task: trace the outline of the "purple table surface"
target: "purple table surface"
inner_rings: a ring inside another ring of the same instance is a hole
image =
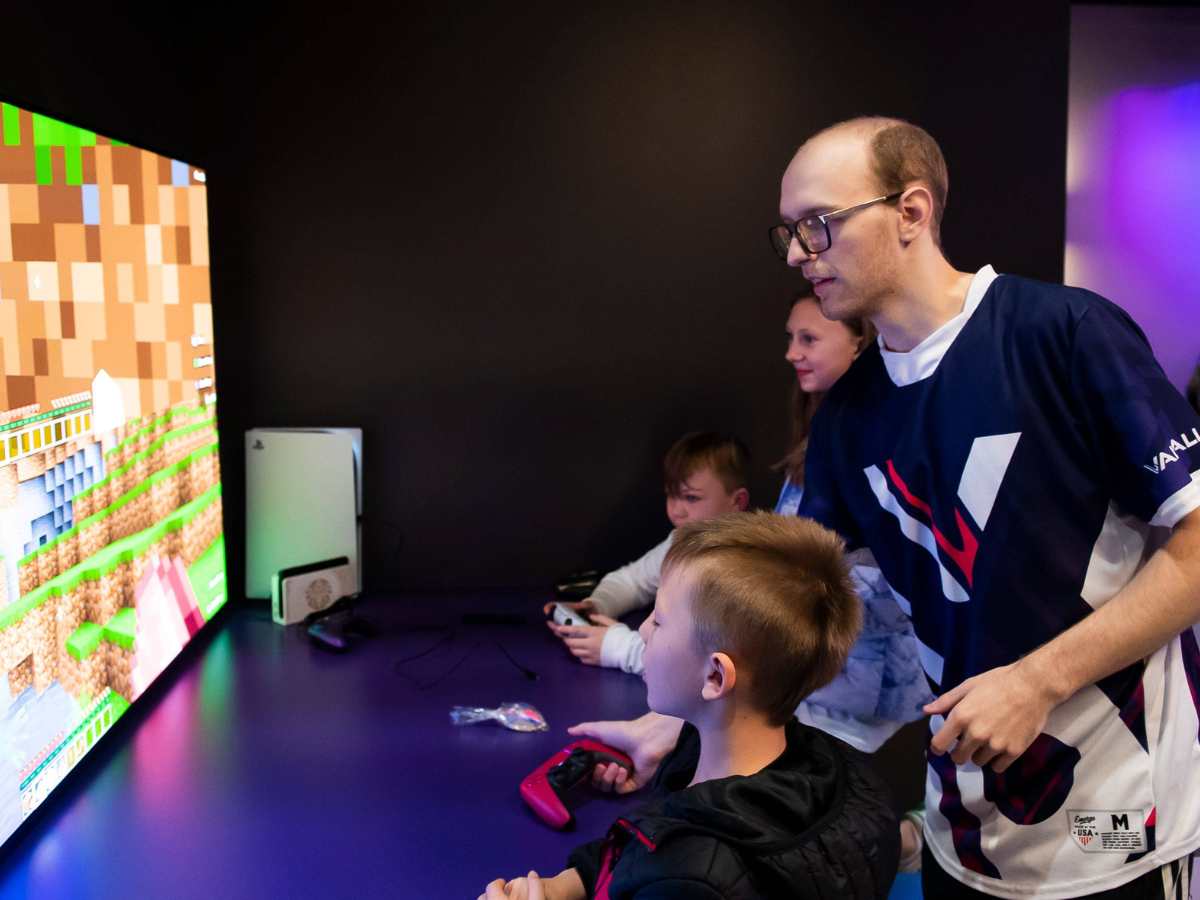
[[[578,664],[540,622],[540,596],[493,592],[470,595],[373,597],[358,607],[380,632],[341,657],[313,648],[300,627],[276,627],[264,608],[240,604],[223,611],[203,645],[176,662],[143,700],[150,708],[132,710],[3,849],[0,896],[96,898],[329,897],[476,897],[492,877],[559,872],[571,847],[603,834],[615,818],[639,804],[639,794],[619,798],[582,788],[573,832],[555,832],[538,821],[518,797],[518,781],[572,739],[564,729],[582,719],[627,718],[645,711],[645,685],[633,675]],[[530,701],[548,718],[550,731],[523,735],[490,723],[456,728],[448,718],[452,704],[495,706],[506,700]],[[462,612],[521,610],[530,620],[524,625],[460,625]],[[517,664],[538,672],[538,680],[527,679]]]

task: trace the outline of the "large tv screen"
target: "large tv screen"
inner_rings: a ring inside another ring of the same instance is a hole
[[[205,173],[198,168],[10,104],[0,103],[0,838],[3,844],[226,601],[207,227]]]

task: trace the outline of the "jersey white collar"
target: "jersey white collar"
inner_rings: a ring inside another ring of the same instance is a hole
[[[888,375],[896,386],[907,386],[928,377],[933,374],[944,355],[976,309],[997,275],[992,265],[985,265],[972,278],[962,311],[944,324],[908,352],[897,352],[886,349],[882,335],[878,337],[878,343]]]

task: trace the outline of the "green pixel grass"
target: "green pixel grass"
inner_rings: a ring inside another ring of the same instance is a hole
[[[161,425],[165,425],[177,417],[194,417],[198,415],[213,416],[209,409],[203,406],[185,407],[170,410],[157,418],[149,422],[116,445],[105,454],[106,458],[115,454],[144,435],[151,432]]]
[[[130,562],[170,532],[180,530],[221,495],[221,485],[218,483],[194,500],[178,509],[157,525],[114,542],[84,561],[52,579],[0,610],[0,631],[19,621],[28,613],[51,597],[60,597],[73,591],[84,581],[98,581],[125,562]]]
[[[33,141],[36,147],[40,145],[71,147],[96,146],[96,134],[91,131],[73,126],[50,117],[34,113],[32,117],[33,125]]]
[[[83,661],[95,651],[104,636],[105,629],[93,622],[83,622],[66,641],[66,649],[76,660]]]
[[[215,427],[215,416],[205,420],[167,432],[160,438],[151,443],[146,449],[136,454],[126,463],[120,467],[110,472],[103,478],[77,493],[72,497],[74,502],[91,494],[100,488],[112,482],[134,468],[137,464],[146,460],[171,440],[211,427]]]
[[[60,147],[64,150],[65,180],[66,185],[78,186],[82,184],[82,147],[95,147],[97,142],[96,134],[89,130],[76,127],[44,115],[34,113],[32,117],[36,180],[39,185],[52,185],[53,181],[52,149]],[[9,120],[6,115],[5,126],[7,136]],[[19,143],[20,135],[18,126],[17,135]]]
[[[4,133],[4,145],[9,146],[19,146],[21,142],[21,134],[19,112],[19,108],[8,104],[0,104],[0,116]]]
[[[188,569],[187,573],[200,610],[206,621],[210,620],[225,603],[227,598],[224,544],[224,537],[222,533]],[[217,585],[210,587],[210,583],[220,575]]]
[[[36,183],[39,185],[53,185],[52,162],[52,148],[48,146],[40,145],[35,147],[35,163]]]
[[[53,185],[52,148],[63,147],[64,153],[66,185],[82,185],[82,148],[98,146],[98,135],[93,131],[75,126],[42,114],[31,113],[32,132],[29,136],[35,149],[36,183],[40,185]],[[11,104],[0,103],[0,125],[3,131],[3,145],[8,146],[21,146],[23,139],[20,118],[21,109]],[[130,146],[127,142],[109,138],[109,143],[115,147]]]
[[[109,621],[104,627],[103,632],[104,639],[120,646],[127,650],[133,650],[136,631],[136,610],[131,607],[122,607]]]
[[[32,562],[39,556],[56,548],[59,543],[79,534],[88,527],[113,514],[148,491],[157,484],[172,477],[191,465],[194,461],[218,451],[218,443],[215,441],[192,452],[173,465],[161,469],[141,482],[107,507],[89,516],[20,559],[17,566],[22,566]]]

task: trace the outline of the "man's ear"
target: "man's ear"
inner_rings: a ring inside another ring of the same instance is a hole
[[[912,243],[922,233],[930,230],[932,225],[933,203],[932,195],[924,185],[918,184],[907,189],[899,199],[897,204],[900,214],[899,237],[905,245]]]
[[[736,490],[733,495],[733,501],[735,508],[739,511],[747,511],[749,504],[749,494],[747,488],[741,487]]]
[[[710,701],[720,699],[731,694],[735,686],[737,677],[736,668],[731,658],[723,652],[713,652],[708,658],[704,684],[702,690],[702,699]]]

